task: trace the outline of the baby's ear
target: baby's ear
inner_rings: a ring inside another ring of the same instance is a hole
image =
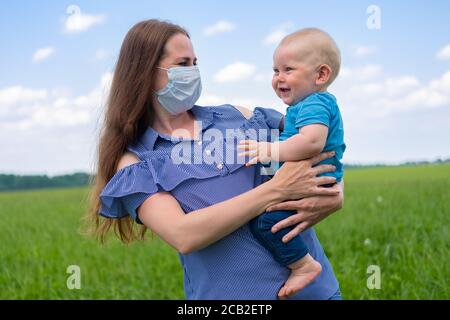
[[[332,70],[330,66],[326,64],[321,64],[323,65],[320,65],[317,72],[318,72],[318,75],[316,81],[316,85],[321,86],[327,83],[331,76]]]

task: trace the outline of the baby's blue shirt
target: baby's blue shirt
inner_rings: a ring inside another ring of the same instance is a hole
[[[321,124],[328,127],[328,136],[323,151],[335,151],[335,157],[324,160],[319,164],[333,164],[336,168],[336,172],[322,174],[336,177],[337,182],[341,181],[343,174],[343,166],[341,162],[342,157],[345,150],[343,122],[335,97],[331,94],[327,92],[318,92],[308,96],[296,104],[288,107],[284,124],[284,130],[279,137],[281,142],[298,133],[300,128],[312,124]]]

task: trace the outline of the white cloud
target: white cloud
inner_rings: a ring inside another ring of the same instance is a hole
[[[449,60],[450,58],[450,44],[448,44],[440,50],[439,51],[437,54],[437,58],[443,60]]]
[[[254,65],[242,62],[236,62],[225,67],[217,72],[214,77],[214,81],[221,83],[239,81],[251,77],[255,73],[256,69]]]
[[[95,15],[83,14],[78,6],[72,5],[67,8],[66,12],[70,16],[65,20],[64,27],[64,31],[70,33],[74,33],[86,31],[92,27],[96,25],[102,24],[107,18],[103,15]]]
[[[39,62],[44,60],[48,58],[55,53],[55,49],[52,47],[44,47],[46,48],[41,48],[39,49],[34,53],[32,58],[33,62]]]
[[[410,93],[399,101],[402,103],[401,108],[407,110],[419,108],[434,107],[438,107],[450,104],[450,70],[445,73],[438,79],[434,79],[427,85]]]
[[[386,88],[386,93],[387,95],[392,97],[400,95],[411,91],[412,90],[416,90],[420,85],[420,83],[418,79],[412,76],[399,76],[401,77],[394,78],[390,78],[386,79],[384,83],[384,87]]]
[[[102,77],[99,85],[86,95],[71,97],[67,90],[53,90],[51,95],[44,89],[39,90],[26,88],[19,86],[11,87],[0,90],[0,113],[2,116],[0,122],[0,129],[23,130],[31,130],[37,128],[41,128],[70,127],[89,124],[95,118],[95,114],[101,107],[106,98],[112,78],[112,73],[105,73]]]
[[[105,59],[109,56],[109,52],[107,50],[103,49],[97,49],[94,55],[94,59],[98,61],[104,60]]]
[[[410,159],[431,159],[440,155],[447,158],[449,145],[446,136],[446,129],[450,124],[450,113],[445,111],[450,104],[450,70],[430,81],[421,81],[413,75],[388,76],[381,65],[368,65],[343,69],[344,76],[340,76],[329,90],[337,97],[344,121],[348,148],[344,161],[365,163],[402,161]],[[76,170],[90,170],[96,143],[98,142],[98,131],[105,101],[112,77],[112,73],[105,73],[94,88],[84,95],[74,95],[66,88],[46,89],[26,88],[22,86],[17,86],[0,89],[0,147],[5,160],[2,167],[3,172],[30,173],[63,173]],[[286,109],[270,89],[270,83],[259,83],[254,80],[265,73],[254,72],[246,78],[252,81],[252,86],[231,86],[226,91],[222,85],[216,88],[218,95],[211,91],[203,94],[198,104],[203,105],[218,105],[226,103],[245,106],[251,109],[257,106],[273,107],[284,113]],[[418,119],[410,121],[415,114]],[[54,156],[57,151],[58,157]]]
[[[228,21],[222,20],[223,21],[219,21],[213,25],[206,27],[203,32],[206,36],[212,36],[219,33],[229,32],[235,30],[235,25],[232,23]]]
[[[363,57],[372,54],[377,51],[377,48],[374,46],[365,46],[361,45],[359,46],[355,46],[353,50],[353,52],[354,56],[359,57]]]
[[[273,72],[269,72],[265,73],[260,72],[256,74],[255,73],[254,80],[257,82],[264,82],[271,83],[273,76]]]
[[[264,38],[263,43],[266,45],[270,45],[277,44],[287,35],[291,32],[294,26],[294,24],[290,21],[276,27]]]
[[[200,98],[197,102],[196,104],[203,106],[214,106],[221,105],[227,103],[226,99],[224,97],[216,96],[218,95],[209,94],[205,93],[207,94],[202,94]]]
[[[419,80],[415,77],[410,75],[401,75],[396,77],[392,77],[384,75],[381,66],[368,65],[368,66],[356,68],[344,68],[343,76],[338,78],[331,88],[331,92],[335,93],[342,106],[346,120],[350,123],[364,123],[364,119],[380,119],[392,114],[408,112],[446,106],[450,104],[450,70],[439,77],[430,81],[426,84],[421,84]]]
[[[41,89],[37,90],[19,86],[0,89],[0,148],[5,159],[0,170],[7,173],[12,172],[23,174],[62,174],[77,171],[92,171],[100,127],[103,119],[104,106],[108,93],[112,77],[112,73],[104,73],[98,84],[89,92],[83,95],[73,95],[68,88]]]
[[[428,81],[420,80],[414,75],[403,74],[392,76],[380,66],[368,65],[360,67],[344,68],[344,76],[338,76],[335,83],[330,87],[330,92],[336,96],[344,121],[346,141],[348,148],[345,155],[344,160],[351,163],[398,163],[410,160],[433,160],[439,157],[448,157],[450,148],[446,131],[450,124],[450,70]]]
[[[260,100],[243,96],[244,97],[234,97],[227,101],[232,105],[237,106],[241,106],[249,109],[252,110],[257,106],[262,104]]]
[[[106,72],[102,75],[100,83],[100,87],[99,89],[104,91],[104,95],[105,93],[107,95],[111,86],[113,78],[113,73],[111,72]]]
[[[350,68],[342,67],[339,74],[338,78],[351,80],[354,83],[360,81],[366,81],[371,80],[381,75],[383,70],[382,66],[370,64],[365,66],[354,68]]]
[[[48,94],[47,90],[41,89],[31,89],[25,88],[21,86],[11,86],[13,87],[8,87],[0,90],[0,108],[5,108],[9,106],[12,106],[16,104],[27,103],[36,101],[40,101],[47,98]]]

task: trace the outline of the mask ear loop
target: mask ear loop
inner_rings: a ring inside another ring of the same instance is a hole
[[[169,69],[161,67],[156,67],[156,69],[158,69],[165,70],[165,71],[169,72]],[[158,93],[159,92],[152,89],[153,92],[156,96]]]

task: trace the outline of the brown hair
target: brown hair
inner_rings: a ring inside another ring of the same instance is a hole
[[[152,90],[155,79],[154,70],[164,54],[167,41],[173,36],[180,33],[190,37],[186,30],[179,26],[168,22],[153,19],[140,22],[131,28],[123,41],[114,74],[99,139],[97,150],[97,158],[94,170],[96,174],[91,181],[91,191],[89,197],[90,205],[85,217],[88,223],[88,234],[96,236],[103,244],[111,228],[117,237],[124,243],[129,243],[135,240],[144,240],[146,228],[144,225],[137,231],[134,221],[129,215],[123,218],[117,219],[106,218],[99,215],[101,204],[99,196],[105,186],[117,170],[117,166],[128,145],[136,141],[148,127],[152,118]]]

